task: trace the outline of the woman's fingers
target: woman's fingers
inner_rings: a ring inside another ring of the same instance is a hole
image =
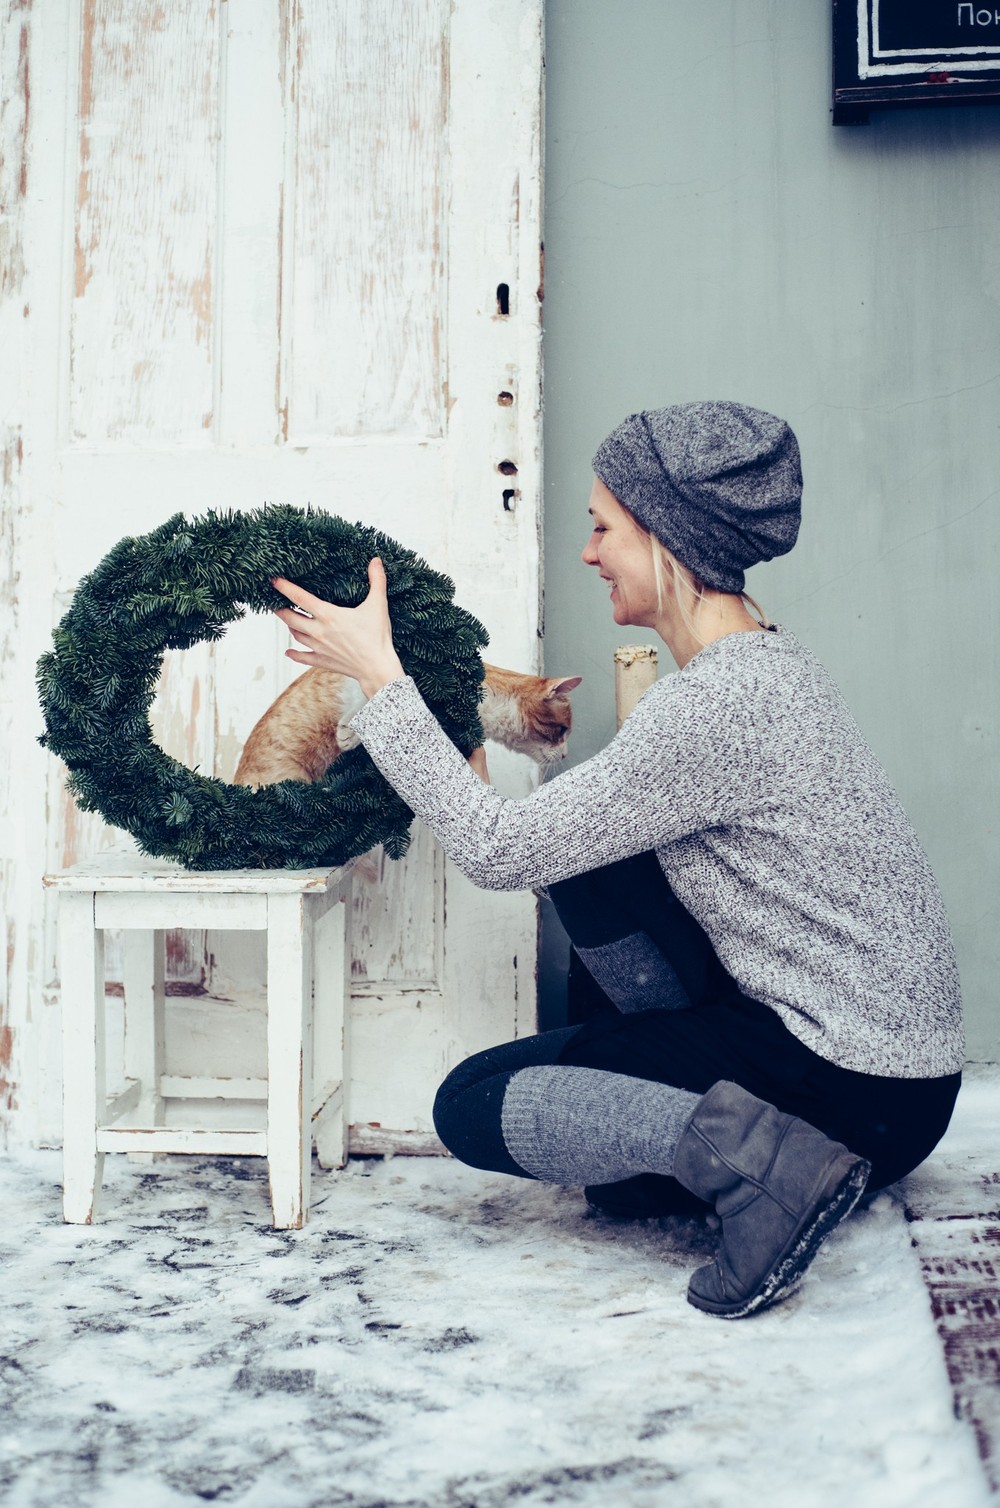
[[[288,617],[285,621],[287,628],[295,641],[313,653],[317,647],[317,640],[314,634],[309,631],[313,620],[309,620],[288,610]],[[277,616],[283,616],[282,612],[278,612]]]
[[[315,617],[324,612],[333,609],[333,605],[309,592],[302,587],[282,577],[274,577],[271,584],[298,607]],[[368,564],[369,596],[387,598],[387,579],[385,569],[380,557],[373,557]],[[292,614],[294,610],[278,608],[277,613],[288,621],[287,615]]]
[[[283,577],[272,578],[273,586],[296,606],[275,610],[301,648],[285,651],[287,657],[305,664],[317,665],[356,678],[367,696],[379,685],[404,673],[392,643],[391,625],[388,607],[386,574],[381,559],[375,556],[368,563],[369,592],[357,607],[349,608],[329,603]]]
[[[316,608],[321,608],[327,605],[323,600],[315,596],[296,584],[282,577],[272,578],[272,585],[283,595],[291,601],[314,616]],[[289,611],[285,609],[278,612]]]
[[[295,628],[290,625],[290,631],[294,639],[301,645],[311,647],[314,645],[315,641],[312,636]]]
[[[315,629],[318,625],[314,615],[307,616],[291,608],[274,609],[275,615],[280,618],[293,633]]]

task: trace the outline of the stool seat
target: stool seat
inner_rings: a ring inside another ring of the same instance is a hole
[[[253,1155],[267,1157],[274,1227],[299,1228],[308,1217],[312,1142],[315,1138],[321,1166],[343,1166],[347,1157],[346,1065],[345,1061],[346,929],[352,865],[301,870],[189,871],[167,861],[129,853],[106,853],[88,862],[45,875],[44,885],[58,894],[63,1053],[64,1219],[77,1224],[95,1221],[105,1151]],[[193,1077],[166,1074],[164,1058],[164,939],[173,928],[256,930],[266,933],[267,1074],[265,1079]],[[125,1090],[109,1100],[106,1093],[104,932],[111,927],[124,930]],[[314,1030],[323,1030],[324,1083],[314,1083]],[[184,1102],[185,1124],[166,1124],[169,1109]],[[229,1101],[230,1116],[218,1115],[219,1101]],[[211,1118],[196,1109],[214,1101]],[[314,1022],[314,998],[322,1007]]]

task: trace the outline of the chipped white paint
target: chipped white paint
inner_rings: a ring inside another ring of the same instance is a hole
[[[95,1221],[105,1151],[239,1153],[267,1156],[274,1222],[280,1228],[299,1228],[307,1220],[314,1121],[325,1166],[343,1161],[347,1143],[347,1085],[323,1075],[317,1096],[313,1070],[314,1008],[325,1017],[321,1041],[331,1055],[333,1070],[343,1074],[344,1019],[347,996],[343,946],[350,881],[348,869],[198,874],[124,855],[110,855],[46,877],[45,885],[60,896],[63,1021],[64,1218],[73,1223]],[[256,927],[267,935],[266,1073],[262,1079],[226,1074],[217,1079],[165,1073],[163,938],[166,927],[183,921],[194,908],[195,920],[203,925]],[[104,928],[116,925],[147,937],[144,948],[128,948],[124,1000],[126,1085],[109,1098],[104,957]],[[319,922],[325,921],[321,996],[314,991],[314,943]],[[204,1102],[231,1104],[234,1113],[224,1125],[205,1123]],[[266,1102],[266,1129],[254,1125],[256,1099]]]
[[[305,443],[366,435],[428,439],[442,434],[444,285],[443,256],[449,0],[368,0],[361,8],[351,0],[297,0],[289,8],[286,67],[289,115],[294,122],[294,158],[286,181],[284,246],[289,277],[288,324],[282,327],[283,411],[290,441]]]
[[[205,1077],[161,1074],[158,1081],[160,1095],[165,1098],[262,1100],[267,1098],[267,1080],[259,1078],[235,1077],[209,1078]]]
[[[538,669],[540,0],[424,0],[408,5],[232,0],[138,10],[124,0],[69,0],[30,13],[32,155],[24,222],[26,286],[0,306],[0,318],[29,328],[32,362],[21,399],[34,448],[8,447],[25,503],[14,547],[32,565],[33,590],[14,625],[14,659],[2,673],[4,706],[33,706],[33,663],[80,579],[124,533],[143,534],[175,512],[307,502],[380,527],[456,578],[457,598],[486,621],[495,662]],[[326,1061],[351,1055],[351,1119],[404,1146],[432,1137],[429,1108],[436,1079],[463,1054],[534,1025],[535,901],[529,896],[497,897],[471,890],[419,829],[410,855],[352,903],[350,1031],[316,1049]],[[59,977],[53,896],[43,909],[38,876],[115,848],[124,838],[69,801],[59,765],[36,748],[37,719],[12,745],[10,802],[16,833],[4,848],[8,912],[15,930],[7,1022],[20,1049],[17,1136],[47,1143],[59,1138]],[[168,656],[152,717],[164,748],[202,770],[229,779],[249,728],[298,669],[284,657],[286,630],[263,616],[232,627],[222,643]],[[179,1073],[191,1022],[214,1063],[238,1037],[244,1077],[262,1052],[263,935],[212,926],[167,931],[163,1072]],[[5,143],[23,128],[17,18],[5,32]],[[510,793],[527,792],[536,774],[526,759],[490,757],[495,776]],[[109,977],[120,982],[128,962],[122,933],[107,933]],[[498,313],[498,285],[508,286],[508,314]],[[16,152],[0,170],[17,176]]]
[[[65,895],[60,914],[63,1044],[64,1219],[76,1223],[92,1223],[97,1215],[97,1202],[103,1170],[103,1154],[97,1146],[97,1132],[105,1114],[106,1089],[103,932],[94,927],[94,893],[79,891]]]
[[[658,655],[655,647],[646,645],[621,645],[614,652],[614,671],[616,727],[620,728],[646,691],[655,683],[657,677]]]
[[[37,621],[37,605],[24,600],[23,579],[30,536],[29,498],[24,477],[25,456],[23,383],[29,348],[27,321],[29,290],[26,284],[26,215],[29,186],[29,136],[33,18],[26,0],[2,0],[0,7],[0,351],[4,352],[0,367],[0,721],[0,902],[3,918],[0,966],[0,1146],[6,1140],[6,1127],[25,1102],[20,1086],[25,1070],[25,1004],[31,986],[31,918],[37,907],[24,892],[25,866],[30,856],[32,838],[37,844],[40,822],[30,835],[24,819],[29,806],[39,807],[39,761],[33,754],[24,709],[31,704],[32,685],[22,645]]]
[[[267,1026],[268,1054],[268,1144],[269,1179],[275,1225],[285,1228],[300,1228],[307,1217],[310,1199],[312,1059],[312,944],[306,908],[298,897],[276,895],[268,901]],[[324,1009],[336,1008],[334,1002],[325,1001]],[[344,996],[341,988],[340,1011],[344,1010]]]
[[[340,872],[327,867],[302,870],[237,869],[194,873],[180,868],[169,860],[133,855],[123,848],[80,863],[66,871],[47,874],[43,882],[47,889],[54,891],[87,889],[96,893],[121,891],[126,881],[128,893],[160,895],[167,891],[175,895],[202,894],[264,896],[270,894],[331,894],[331,875]]]
[[[215,255],[219,84],[219,13],[217,3],[136,5],[133,0],[82,0],[74,276],[71,340],[70,430],[72,441],[94,446],[123,442],[139,445],[209,443],[213,414],[213,288]]]
[[[95,907],[96,925],[109,928],[150,928],[158,916],[158,896],[129,897],[126,903],[116,894],[105,895],[99,892]],[[231,895],[213,897],[211,914],[214,925],[229,930],[258,930],[266,925],[266,901],[263,896]],[[173,927],[205,930],[206,914],[200,893],[186,894],[174,892],[174,902],[170,920]]]
[[[0,717],[7,732],[0,742],[0,895],[3,903],[3,957],[0,969],[0,1140],[5,1119],[15,1109],[17,1070],[14,1063],[15,1034],[11,1019],[18,982],[15,971],[23,977],[23,924],[28,908],[17,895],[19,838],[17,805],[21,783],[17,768],[18,739],[13,735],[18,723],[18,667],[11,638],[0,647]],[[19,553],[23,545],[24,508],[20,491],[20,471],[23,458],[23,442],[19,431],[5,428],[0,440],[0,611],[9,630],[14,634],[20,625],[19,596]]]
[[[338,912],[331,912],[314,924],[312,943],[314,991],[313,1034],[313,1086],[312,1111],[313,1136],[320,1165],[325,1168],[342,1167],[347,1161],[349,1149],[350,1096],[353,1091],[349,1034],[350,990],[348,936],[351,926],[350,914],[344,926]],[[347,1003],[344,1010],[330,1009],[330,1003],[343,998]]]
[[[138,1087],[137,1109],[142,1122],[152,1125],[163,1124],[164,1098],[171,1093],[183,1094],[182,1090],[173,1091],[165,1086],[165,931],[154,926],[140,930],[128,929],[124,937],[123,980],[123,999],[130,1006],[124,1020],[123,1067],[125,1079]],[[95,893],[95,922],[99,896]]]
[[[261,1130],[249,1129],[222,1130],[198,1127],[173,1127],[168,1134],[160,1127],[136,1128],[109,1126],[98,1131],[96,1141],[102,1154],[107,1151],[152,1154],[168,1152],[206,1156],[267,1156],[267,1133]]]
[[[378,879],[372,883],[359,880],[354,887],[351,934],[352,940],[351,974],[353,991],[359,996],[382,993],[387,987],[440,988],[443,934],[444,860],[440,849],[422,823],[414,822],[410,850],[401,862],[391,861],[378,851]]]

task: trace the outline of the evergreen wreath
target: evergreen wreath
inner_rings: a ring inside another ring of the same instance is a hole
[[[404,855],[413,814],[360,746],[347,751],[313,784],[289,780],[257,789],[228,784],[187,767],[156,745],[148,718],[165,650],[217,639],[247,611],[264,612],[289,605],[269,580],[279,575],[338,605],[357,606],[368,593],[367,562],[378,554],[385,566],[394,642],[399,658],[447,733],[465,755],[483,741],[478,709],[483,670],[479,649],[489,642],[483,624],[453,603],[453,582],[381,532],[325,513],[281,505],[245,512],[210,513],[189,522],[179,513],[146,536],[122,539],[81,583],[53,638],[55,647],[38,661],[37,677],[46,730],[38,741],[64,760],[70,771],[69,787],[79,806],[132,833],[144,853],[171,858],[191,869],[311,867],[340,864],[382,842],[393,859]]]

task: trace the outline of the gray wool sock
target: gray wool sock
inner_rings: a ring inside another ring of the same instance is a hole
[[[674,969],[645,932],[639,931],[609,943],[590,948],[576,947],[576,952],[590,974],[619,1011],[626,1013],[655,1009],[679,1009],[689,1007],[691,1002]]]
[[[507,1149],[520,1167],[538,1179],[564,1185],[608,1184],[642,1173],[672,1174],[676,1145],[701,1096],[675,1087],[589,1067],[553,1064],[528,1067],[514,1073],[507,1087],[501,1113],[501,1126]]]

